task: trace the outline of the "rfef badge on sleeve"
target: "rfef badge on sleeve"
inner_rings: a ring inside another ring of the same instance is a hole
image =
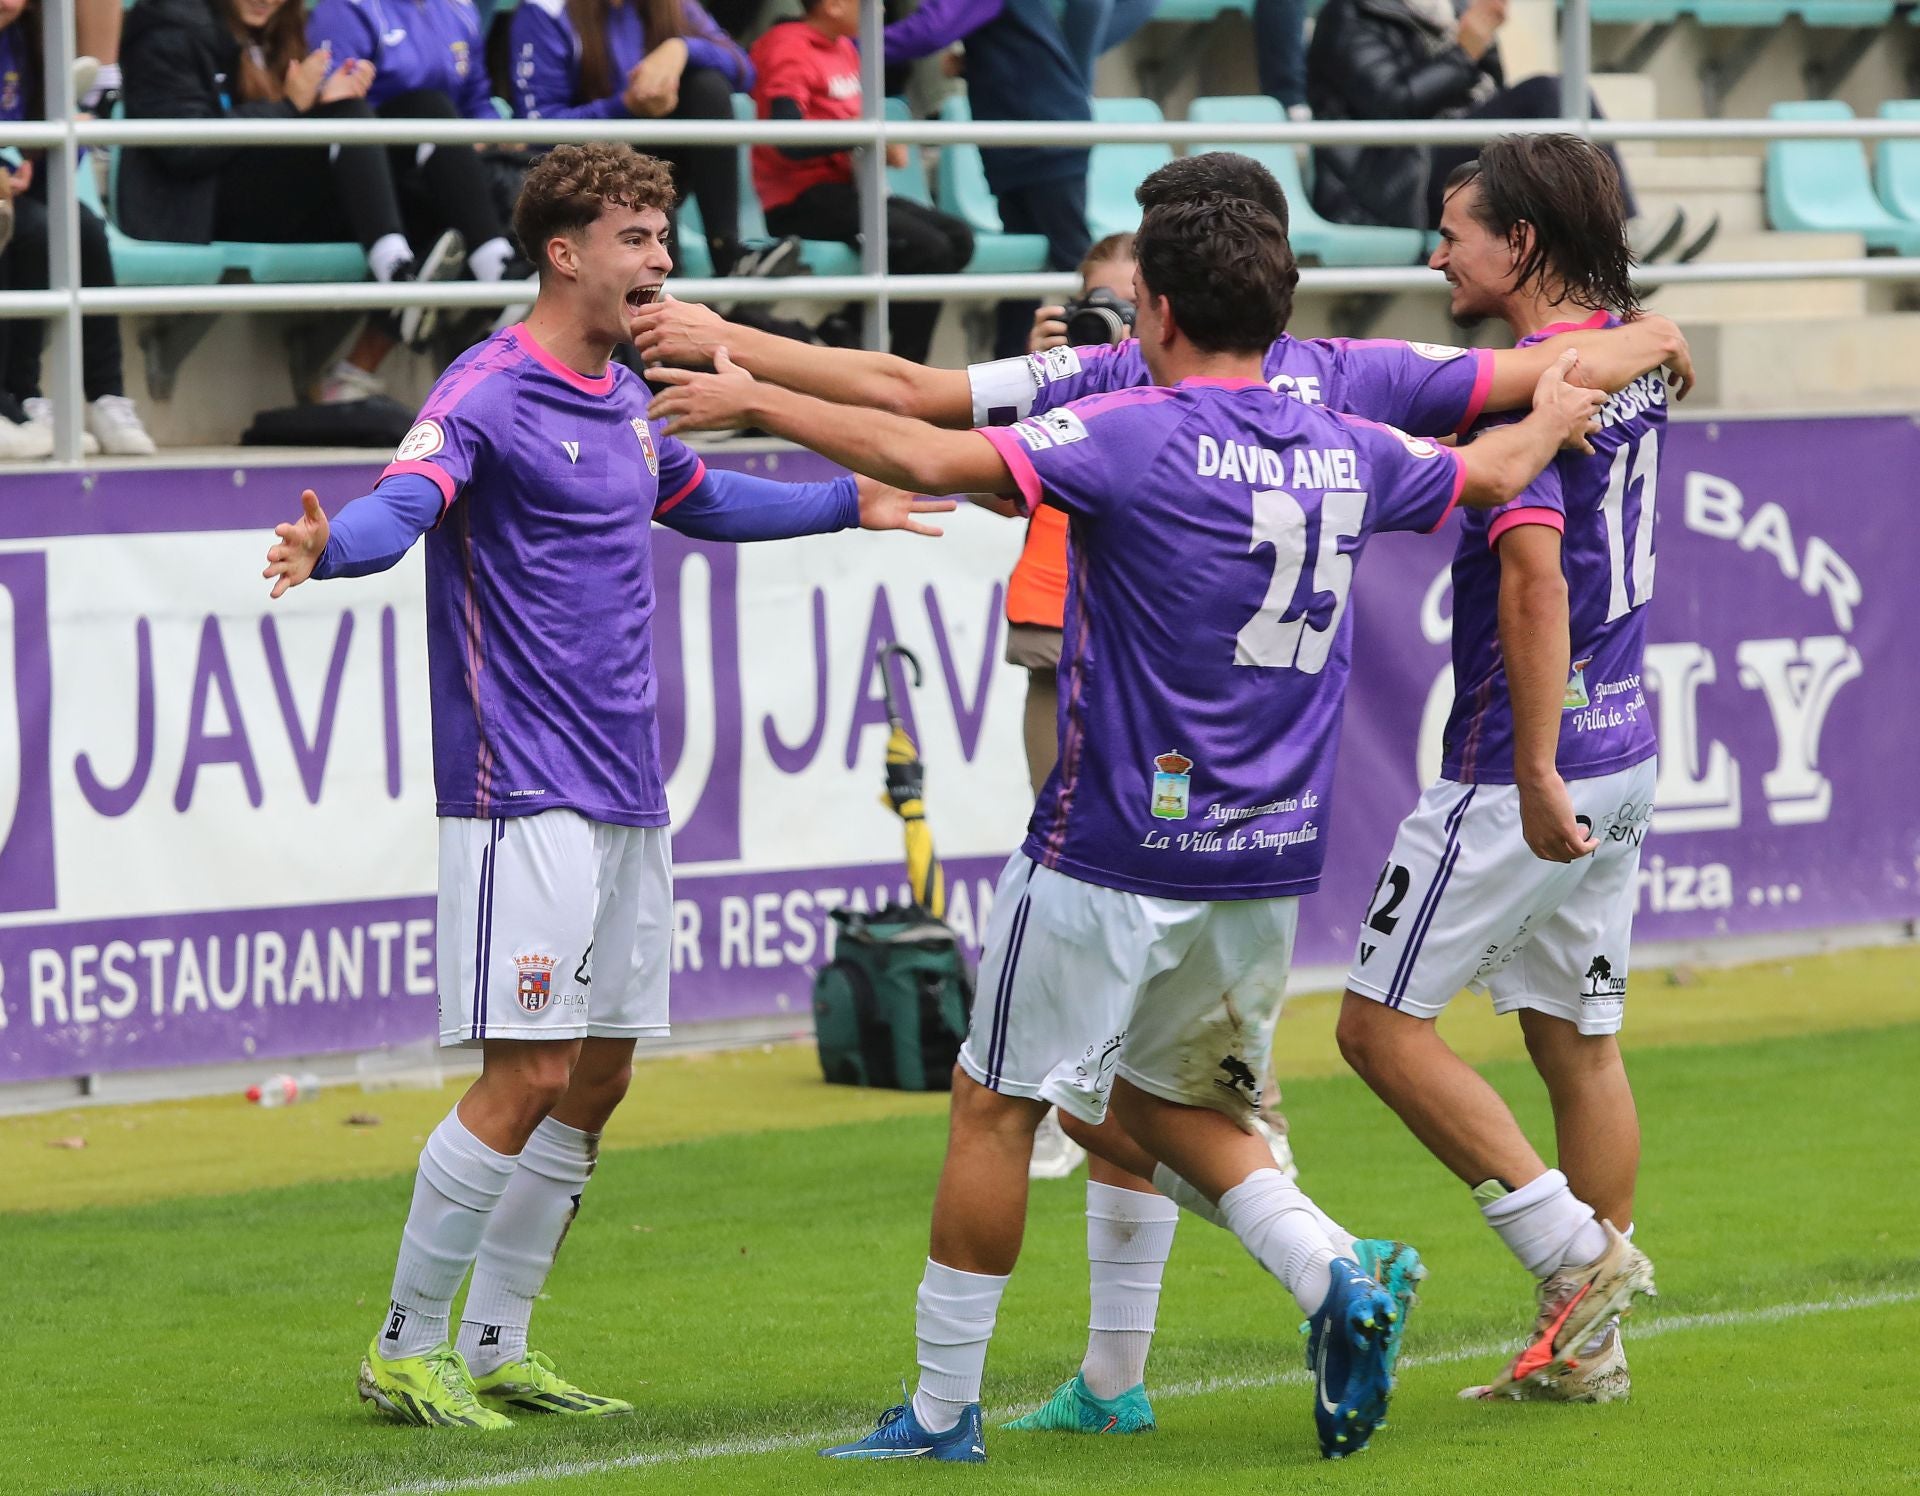
[[[1193,762],[1175,750],[1155,757],[1151,810],[1152,815],[1158,819],[1183,820],[1189,813],[1190,775]]]

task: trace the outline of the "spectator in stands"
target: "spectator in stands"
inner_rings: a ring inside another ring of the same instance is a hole
[[[774,25],[754,46],[751,59],[758,73],[755,95],[758,117],[771,120],[854,119],[861,115],[862,97],[858,52],[851,38],[858,32],[860,0],[806,0],[802,18]],[[851,153],[837,147],[754,146],[751,156],[753,183],[765,209],[769,230],[778,235],[858,243],[861,205],[852,177]],[[889,270],[901,274],[958,273],[973,254],[973,234],[963,221],[906,198],[887,199]],[[902,301],[892,304],[892,352],[915,362],[926,361],[941,303]],[[909,163],[908,147],[889,147],[888,165],[899,168]]]
[[[755,73],[747,55],[695,0],[523,0],[510,25],[515,112],[527,119],[622,120],[632,118],[731,120],[731,93],[752,91]],[[716,274],[725,276],[743,267],[739,228],[739,178],[734,147],[690,146],[652,152],[673,167],[677,199],[696,199]]]
[[[109,114],[118,97],[122,83],[119,61],[124,11],[124,0],[75,0],[77,69],[76,78],[86,78],[86,87],[76,89],[82,110],[95,114]]]
[[[1160,0],[1062,0],[1059,10],[1059,24],[1068,52],[1078,64],[1089,94],[1094,91],[1096,63],[1101,55],[1125,42],[1152,18]]]
[[[1310,119],[1306,32],[1307,0],[1255,0],[1252,16],[1255,44],[1256,73],[1261,91],[1277,99],[1285,107],[1290,118],[1299,121]]]
[[[391,155],[384,146],[335,146],[181,146],[125,150],[121,163],[115,209],[122,228],[136,238],[203,244],[218,240],[272,243],[327,242],[350,233],[365,249],[372,278],[388,283],[458,275],[462,245],[449,214],[420,214],[431,247],[417,259],[408,237]],[[144,0],[130,12],[125,43],[125,106],[128,117],[208,119],[372,118],[366,96],[377,75],[371,62],[309,47],[300,0]],[[423,347],[435,321],[430,313],[417,309],[371,317],[349,353],[321,382],[320,397],[329,402],[363,398],[379,391],[374,373],[399,341]]]
[[[89,454],[146,455],[156,450],[133,402],[124,393],[120,320],[112,315],[87,316],[82,323],[85,449]],[[43,321],[10,319],[0,324],[0,458],[46,457],[52,453],[53,406],[41,394],[41,367],[47,326]],[[0,258],[0,290],[45,289],[49,284],[49,210],[46,178],[33,155],[9,167],[0,166],[0,194],[10,200],[13,234]],[[44,119],[45,91],[38,0],[0,0],[0,121]],[[105,224],[84,204],[78,209],[81,284],[91,287],[112,287],[115,281]]]
[[[1547,74],[1507,87],[1495,41],[1508,16],[1509,0],[1329,0],[1318,19],[1309,55],[1310,99],[1317,119],[1554,118],[1560,114],[1560,79]],[[1434,229],[1439,221],[1443,186],[1451,170],[1477,156],[1477,146],[1453,147],[1385,146],[1319,148],[1315,153],[1314,203],[1323,216],[1338,222]],[[1634,244],[1643,262],[1675,253],[1683,261],[1702,253],[1718,229],[1716,215],[1688,241],[1686,214],[1677,209],[1656,223],[1637,223]],[[1628,191],[1628,213],[1637,212]]]
[[[924,0],[917,12],[885,28],[885,60],[891,65],[945,50],[957,41],[965,41],[968,94],[975,121],[1089,121],[1092,115],[1090,70],[1069,48],[1054,0]],[[1061,271],[1078,265],[1086,255],[1091,239],[1086,220],[1088,151],[1082,147],[992,147],[980,152],[1004,231],[1045,235],[1049,243],[1048,265]],[[1016,356],[1024,346],[1032,303],[1008,302],[1000,305],[995,356]]]

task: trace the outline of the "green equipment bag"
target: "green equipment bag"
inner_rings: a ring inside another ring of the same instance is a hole
[[[952,928],[915,905],[885,907],[870,913],[841,908],[831,913],[839,927],[834,958],[815,977],[813,1001],[819,1057],[827,1083],[922,1091],[949,1091],[952,1069],[968,1027],[973,998],[972,976]]]

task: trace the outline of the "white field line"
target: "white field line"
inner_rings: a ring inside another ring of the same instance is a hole
[[[595,1460],[548,1463],[490,1475],[414,1481],[381,1488],[374,1496],[443,1496],[654,1467],[814,1448],[850,1436],[847,1427],[830,1430],[707,1442]],[[1920,1302],[1920,1289],[1908,1289],[1754,1308],[1679,1315],[1635,1323],[1631,1338],[1634,1343],[1665,1335],[1770,1324],[1810,1316]],[[1215,1376],[1154,1387],[1152,1397],[1163,1402],[1235,1390],[1252,1390],[1307,1383],[1307,1372],[1301,1368],[1263,1374]],[[1401,1368],[1441,1366],[1470,1361],[1496,1362],[1511,1354],[1516,1341],[1477,1343],[1401,1359]],[[1010,1408],[991,1411],[988,1424],[1026,1409]]]

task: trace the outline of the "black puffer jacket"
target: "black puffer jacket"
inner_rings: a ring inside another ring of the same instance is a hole
[[[1483,77],[1503,82],[1496,47],[1477,63],[1456,46],[1435,51],[1434,36],[1400,0],[1329,0],[1317,21],[1308,59],[1309,97],[1316,120],[1421,120],[1465,114]],[[1315,150],[1314,206],[1327,220],[1427,229],[1428,151],[1420,146],[1324,147]]]
[[[241,45],[218,14],[218,0],[140,0],[126,15],[121,50],[125,112],[128,118],[196,119],[296,117],[299,112],[290,102],[227,102],[238,81]],[[134,237],[185,243],[207,243],[212,239],[219,174],[244,147],[197,146],[126,149],[119,166],[116,209],[120,227]]]

